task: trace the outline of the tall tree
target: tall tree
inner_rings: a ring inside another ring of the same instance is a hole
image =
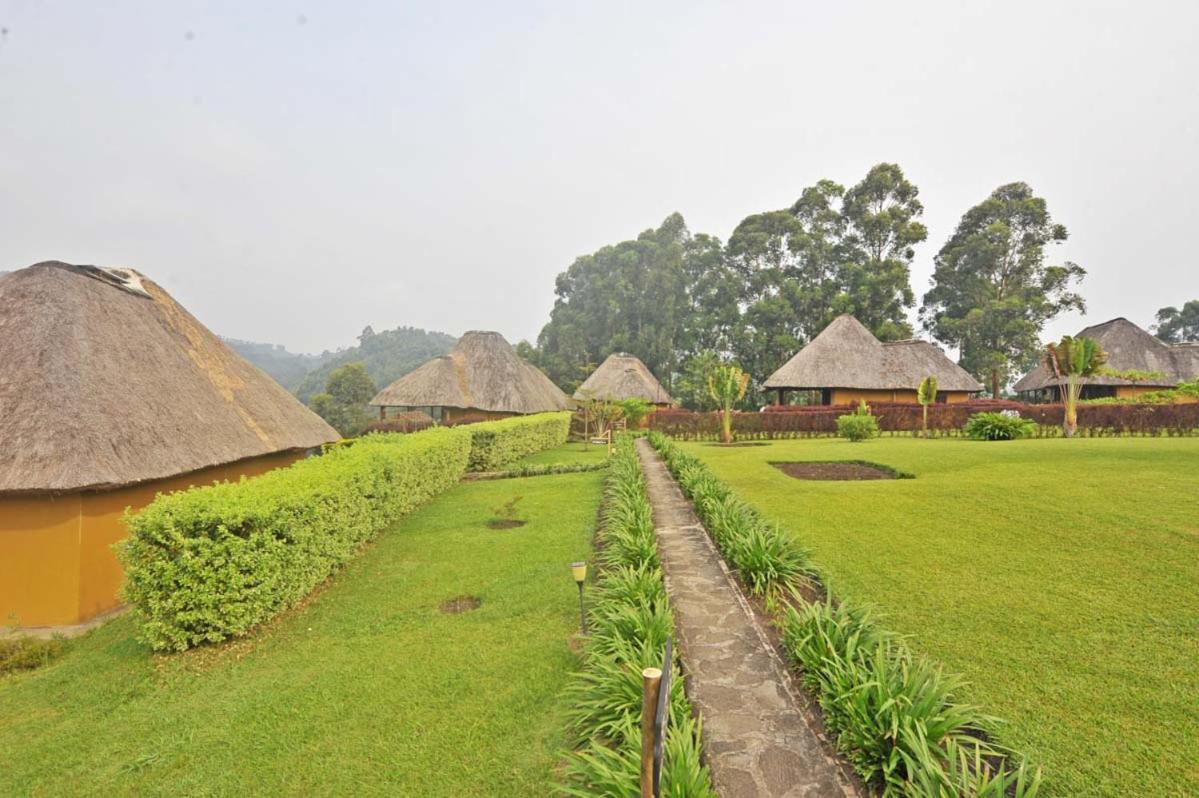
[[[1066,310],[1086,310],[1083,298],[1071,289],[1085,276],[1085,270],[1076,264],[1046,265],[1045,247],[1067,240],[1067,228],[1052,221],[1045,202],[1026,183],[1018,182],[1000,186],[984,201],[967,211],[935,260],[933,287],[924,295],[921,316],[925,328],[939,341],[959,349],[961,365],[990,387],[992,396],[998,397],[1010,379],[1014,368],[1026,368],[1036,361],[1040,353],[1039,335],[1047,322]]]
[[[742,319],[732,350],[744,367],[758,377],[768,374],[839,315],[852,313],[884,341],[911,336],[905,310],[915,304],[909,276],[915,245],[926,239],[927,231],[918,220],[923,211],[916,188],[897,165],[882,163],[872,168],[862,181],[848,189],[828,179],[805,189],[790,209],[754,214],[741,221],[729,240],[726,253],[729,266],[741,280]]]
[[[676,213],[667,218],[658,229],[644,231],[638,238],[603,248],[591,255],[582,256],[557,278],[555,303],[550,320],[539,334],[537,361],[555,382],[570,392],[586,377],[584,366],[600,362],[613,351],[627,351],[642,359],[659,378],[668,381],[676,366],[688,301],[683,264],[690,236],[682,216]]]
[[[313,395],[309,401],[309,407],[347,438],[361,434],[371,419],[368,403],[378,391],[363,362],[344,364],[332,371],[327,380],[325,392]]]
[[[1156,315],[1156,323],[1153,328],[1156,335],[1159,339],[1167,343],[1176,343],[1192,341],[1199,341],[1199,300],[1192,300],[1185,303],[1181,310],[1173,306],[1160,309]]]

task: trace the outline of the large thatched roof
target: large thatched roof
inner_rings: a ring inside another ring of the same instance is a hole
[[[403,406],[418,407],[438,406],[524,414],[567,409],[570,405],[568,397],[543,373],[519,357],[511,345],[498,332],[470,331],[462,336],[451,353],[428,362],[384,388],[371,401],[371,405],[388,407]]]
[[[1199,344],[1169,345],[1125,318],[1117,318],[1107,322],[1085,328],[1077,336],[1095,339],[1108,356],[1107,368],[1118,371],[1160,372],[1161,376],[1137,382],[1111,377],[1100,376],[1088,379],[1088,384],[1103,385],[1138,385],[1154,387],[1172,387],[1181,381],[1199,378]],[[1043,361],[1015,384],[1016,392],[1034,391],[1059,384]]]
[[[132,270],[110,270],[47,261],[0,277],[0,492],[66,491],[117,486],[162,478],[269,453],[312,447],[339,438],[336,432],[263,373],[234,353],[158,286]]]
[[[643,362],[635,356],[622,352],[610,354],[603,362],[584,382],[574,394],[575,400],[619,401],[629,399],[641,399],[654,404],[673,404],[673,400]]]
[[[836,319],[809,343],[765,381],[765,387],[799,389],[833,388],[891,390],[915,390],[927,376],[936,376],[939,391],[978,392],[984,387],[961,367],[954,363],[937,347],[927,341],[913,340],[882,343],[851,315],[842,315]]]

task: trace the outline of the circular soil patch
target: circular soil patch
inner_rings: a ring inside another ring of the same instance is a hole
[[[507,519],[493,519],[487,522],[487,526],[492,529],[510,529],[524,526],[527,522],[523,520]]]
[[[793,478],[804,480],[827,481],[846,481],[896,479],[896,474],[892,471],[883,468],[865,464],[840,462],[794,462],[792,463],[773,463],[772,465]]]
[[[452,598],[442,602],[439,608],[443,614],[459,614],[475,610],[481,605],[481,599],[477,597],[464,595]]]

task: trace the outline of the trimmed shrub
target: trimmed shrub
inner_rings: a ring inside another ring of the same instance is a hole
[[[1037,428],[1035,422],[1025,419],[1014,413],[1003,413],[987,412],[972,415],[965,425],[964,431],[971,438],[977,440],[995,441],[1014,440],[1031,436]]]
[[[567,412],[555,412],[516,417],[465,426],[461,427],[470,434],[472,439],[468,470],[473,471],[492,471],[528,455],[566,443],[569,431],[571,414]]]
[[[204,642],[216,642],[242,635],[295,604],[359,551],[360,545],[426,501],[457,483],[464,473],[471,448],[471,434],[465,430],[435,429],[412,435],[374,435],[258,477],[159,496],[154,502],[126,519],[131,537],[116,547],[126,575],[125,596],[140,623],[140,638],[157,650],[181,651]]]
[[[864,400],[853,413],[839,416],[837,420],[837,435],[852,442],[858,442],[878,436],[880,431],[878,421],[872,414],[867,404]]]

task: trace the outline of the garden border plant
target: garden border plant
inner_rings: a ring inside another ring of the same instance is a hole
[[[586,798],[639,795],[640,752],[641,672],[644,667],[661,667],[666,639],[673,632],[673,620],[657,555],[656,536],[646,485],[631,435],[621,435],[615,444],[596,538],[598,564],[588,618],[589,629],[582,667],[566,690],[570,727],[577,746],[567,754],[566,783],[557,786],[560,794]],[[669,798],[715,798],[707,769],[700,760],[701,723],[693,714],[679,677],[676,653],[669,697],[669,722],[662,769],[661,794]]]
[[[953,698],[961,682],[926,658],[912,653],[902,637],[878,627],[865,611],[831,595],[807,556],[790,535],[767,522],[695,457],[684,452],[658,431],[648,436],[692,503],[708,531],[751,594],[766,596],[767,611],[782,632],[784,648],[819,701],[826,726],[858,774],[883,796],[997,798],[1035,798],[1041,779],[1040,771],[994,740],[995,719]],[[825,598],[809,602],[802,596],[803,589]]]

